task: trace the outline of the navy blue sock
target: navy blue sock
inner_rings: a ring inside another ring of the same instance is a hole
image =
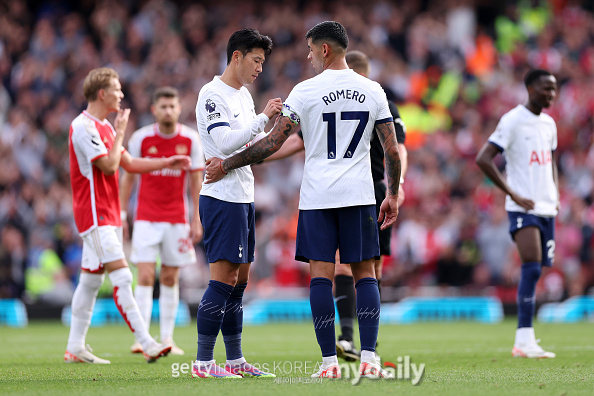
[[[518,328],[528,327],[532,327],[532,322],[535,310],[535,288],[541,273],[541,264],[537,262],[522,263],[520,283],[519,281],[517,297],[518,315]]]
[[[335,311],[334,302],[332,294],[332,280],[322,277],[317,277],[310,280],[310,303],[316,337],[322,353],[323,357],[336,355],[335,326]]]
[[[357,300],[357,316],[358,320],[361,346],[361,350],[375,351],[379,327],[380,311],[380,298],[377,279],[369,277],[363,278],[356,282]]]
[[[205,292],[200,303],[197,314],[198,347],[197,360],[202,361],[209,361],[213,359],[216,339],[222,324],[226,303],[230,296],[233,290],[233,286],[210,279],[208,287]]]
[[[352,276],[342,275],[337,275],[335,278],[335,284],[336,306],[339,316],[341,331],[341,339],[353,341],[353,327],[356,310],[355,312],[356,298],[354,284],[354,280]]]
[[[223,335],[226,351],[227,360],[232,360],[241,358],[243,355],[241,348],[241,337],[243,321],[243,307],[242,302],[244,291],[248,284],[246,283],[235,286],[226,304],[225,311],[221,328],[221,332]]]

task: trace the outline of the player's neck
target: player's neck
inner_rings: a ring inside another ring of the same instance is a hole
[[[158,123],[158,126],[159,132],[165,135],[170,135],[174,133],[176,131],[177,123],[169,125],[161,124],[163,123]]]
[[[86,111],[87,113],[101,121],[104,121],[109,113],[109,110],[101,103],[97,101],[93,101],[95,102],[89,102]]]
[[[324,66],[324,70],[338,70],[349,69],[348,65],[344,57],[333,57],[328,59]]]
[[[542,111],[542,107],[540,107],[528,101],[524,106],[531,112],[536,115],[540,115]]]
[[[236,89],[239,90],[243,85],[240,80],[241,79],[237,78],[237,74],[234,69],[232,64],[230,64],[225,70],[221,76],[220,78],[223,82],[231,87]]]

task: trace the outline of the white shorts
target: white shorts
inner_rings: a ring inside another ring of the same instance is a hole
[[[83,246],[81,268],[92,272],[96,272],[103,269],[103,263],[108,263],[122,259],[125,259],[122,242],[122,228],[113,226],[100,226],[81,236],[83,240]]]
[[[132,240],[132,251],[130,259],[134,264],[141,263],[155,263],[157,259],[157,255],[160,253],[161,263],[168,266],[182,266],[196,262],[196,257],[194,247],[190,237],[190,228],[189,224],[175,224],[163,222],[153,222],[137,220],[134,224]]]

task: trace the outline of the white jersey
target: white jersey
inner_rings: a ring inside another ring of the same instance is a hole
[[[245,149],[258,133],[262,132],[269,119],[265,114],[256,115],[254,103],[249,91],[244,87],[238,90],[225,83],[216,75],[212,81],[204,85],[199,94],[196,109],[197,125],[206,159],[214,157],[225,159]],[[246,166],[230,171],[222,180],[209,184],[203,184],[201,194],[229,202],[242,203],[250,203],[254,201],[254,178],[250,167]]]
[[[542,113],[538,116],[531,112],[523,105],[518,105],[502,117],[496,129],[490,137],[488,141],[503,150],[506,160],[507,182],[511,189],[519,195],[535,201],[535,208],[527,213],[545,217],[553,217],[557,215],[558,191],[554,181],[552,162],[552,153],[557,147],[557,131],[555,122],[549,115]],[[507,211],[518,212],[527,212],[507,195],[505,207]]]
[[[385,93],[378,83],[360,75],[350,69],[343,70],[326,70],[320,74],[297,85],[291,92],[284,105],[283,114],[292,118],[300,123],[305,149],[305,166],[301,188],[299,210],[323,209],[376,204],[370,162],[370,142],[373,130],[377,124],[393,121]]]

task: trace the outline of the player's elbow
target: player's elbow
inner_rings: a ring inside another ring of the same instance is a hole
[[[225,146],[220,146],[219,148],[223,154],[227,156],[232,154],[236,149],[237,148]]]

